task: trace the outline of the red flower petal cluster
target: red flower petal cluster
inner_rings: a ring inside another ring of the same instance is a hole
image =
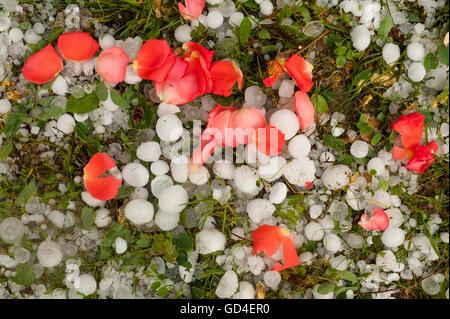
[[[269,76],[262,82],[267,86],[272,86],[285,71],[289,76],[294,78],[300,90],[294,95],[296,113],[302,130],[303,131],[310,127],[314,122],[314,117],[315,111],[309,97],[306,93],[310,91],[313,85],[312,76],[312,72],[313,66],[301,57],[297,55],[292,55],[288,60],[281,59],[273,60],[268,63],[268,72]]]
[[[110,200],[116,196],[122,182],[121,174],[118,170],[114,161],[109,155],[100,152],[93,155],[88,163],[84,168],[84,185],[91,196],[99,200],[104,201]],[[104,174],[105,170],[117,170],[113,176],[100,177]]]
[[[426,168],[428,168],[434,161],[434,155],[438,149],[438,145],[433,141],[426,146],[420,144],[422,138],[425,119],[424,115],[417,112],[400,116],[398,120],[391,127],[401,135],[402,147],[394,146],[393,151],[393,158],[408,161],[406,168],[413,171],[423,174]]]
[[[275,254],[281,245],[283,245],[283,254],[284,264],[275,263],[274,268],[270,269],[272,271],[280,271],[300,264],[299,258],[296,251],[293,240],[293,236],[288,229],[278,226],[262,225],[253,232],[253,255],[262,253],[264,250],[268,258]]]
[[[204,0],[185,0],[185,6],[180,2],[178,3],[178,7],[180,12],[184,19],[191,21],[192,21],[199,17],[201,14],[204,8],[205,2]]]
[[[243,76],[241,70],[231,61],[220,61],[212,62],[214,51],[210,51],[199,44],[194,42],[188,42],[183,44],[183,48],[185,52],[182,57],[176,56],[165,40],[150,39],[145,42],[133,63],[134,70],[140,78],[151,80],[155,82],[156,93],[162,101],[166,103],[179,105],[188,103],[198,97],[211,92],[217,95],[227,96],[231,95],[233,86],[237,81],[240,91],[242,88],[242,82]]]
[[[284,134],[276,128],[267,124],[265,115],[258,110],[252,107],[245,107],[236,110],[233,106],[228,107],[217,105],[208,116],[208,123],[205,131],[201,134],[199,144],[193,151],[191,158],[190,170],[193,171],[204,163],[214,151],[215,147],[219,145],[223,146],[234,147],[238,145],[247,144],[254,141],[258,150],[268,155],[279,155],[285,143],[284,138]]]

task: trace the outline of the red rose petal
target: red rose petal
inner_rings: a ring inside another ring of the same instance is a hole
[[[269,156],[280,155],[285,144],[285,140],[284,133],[276,127],[272,126],[268,126],[264,128],[259,128],[255,130],[254,137],[254,142],[257,148],[260,152]]]
[[[363,228],[367,230],[385,230],[389,225],[389,218],[385,212],[381,208],[377,207],[374,211],[371,218],[367,221],[367,214],[363,214],[359,223],[358,224]]]
[[[184,19],[191,21],[192,21],[199,17],[201,14],[203,10],[205,4],[205,0],[185,0],[185,2],[186,6],[185,6],[180,2],[178,3],[178,7],[180,12]]]
[[[96,66],[96,70],[102,77],[106,81],[110,83],[117,83],[121,82],[125,79],[126,73],[126,68],[130,61],[126,53],[119,47],[111,47],[101,52],[98,58]]]
[[[295,107],[297,115],[302,131],[304,131],[311,126],[314,122],[315,109],[309,97],[306,93],[299,91],[295,92]]]
[[[61,58],[57,52],[51,44],[49,44],[41,50],[29,56],[27,60],[22,68],[22,73],[25,79],[33,83],[42,84],[50,81],[54,79],[59,72],[63,69],[63,62]]]
[[[413,154],[412,152],[420,143],[423,134],[423,130],[425,118],[425,116],[417,112],[415,112],[408,115],[403,115],[399,117],[398,121],[394,122],[391,128],[400,133],[403,145],[403,148],[406,152],[406,156],[410,158]],[[395,156],[399,156],[398,152]],[[395,157],[393,157],[399,159],[401,158]]]
[[[110,176],[102,178],[94,178],[86,175],[84,178],[84,184],[87,190],[92,197],[102,201],[106,201],[114,198],[117,194],[121,184],[122,180]]]
[[[217,61],[212,64],[212,66],[210,70],[212,79],[212,92],[217,95],[225,96],[226,97],[231,95],[233,86],[237,81],[239,90],[242,90],[242,86],[243,76],[242,71],[238,68],[235,65],[232,61]]]
[[[283,243],[283,260],[284,264],[277,263],[277,261],[274,265],[274,268],[270,269],[270,271],[281,271],[288,268],[293,267],[300,264],[299,258],[294,244],[293,238],[292,234],[290,237],[286,239]]]
[[[148,39],[142,46],[133,62],[133,66],[135,71],[138,76],[144,79],[160,82],[164,80],[175,61],[175,56],[172,50],[166,40],[154,39]]]
[[[262,225],[253,232],[253,250],[252,254],[259,254],[265,251],[267,257],[271,257],[285,241],[289,236],[289,231],[279,226]]]
[[[196,54],[199,54],[205,64],[204,66],[208,71],[210,68],[212,63],[213,57],[215,51],[213,49],[212,51],[208,50],[198,43],[191,41],[183,44],[182,48],[186,51],[185,52],[183,56],[184,58],[191,57],[196,58]]]
[[[104,173],[105,170],[108,170],[113,168],[117,166],[116,165],[113,159],[107,154],[98,152],[92,156],[88,163],[84,168],[84,173],[89,176],[92,177],[97,177]]]
[[[78,31],[61,34],[58,38],[58,48],[62,55],[65,59],[73,61],[80,62],[89,61],[99,48],[99,43],[87,32],[76,32]]]
[[[426,169],[431,166],[434,161],[434,154],[437,150],[437,144],[433,141],[426,146],[422,145],[417,146],[411,159],[406,165],[406,169],[417,172],[423,174]]]
[[[176,81],[172,82],[155,82],[155,86],[156,92],[160,99],[164,102],[170,104],[181,105],[186,104],[190,102],[199,96],[203,94],[204,90],[204,81],[200,75],[196,72],[191,72],[180,79]]]
[[[295,80],[298,86],[302,92],[309,92],[313,86],[312,75],[312,65],[301,57],[297,55],[293,55],[285,62],[285,68]]]

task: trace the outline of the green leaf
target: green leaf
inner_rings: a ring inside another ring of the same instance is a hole
[[[421,22],[421,19],[420,14],[414,11],[409,11],[407,17],[408,21],[412,23],[417,23]]]
[[[357,287],[336,287],[334,291],[336,297],[340,295],[342,293],[348,290],[351,290],[356,291],[357,289]]]
[[[377,133],[371,140],[371,144],[374,145],[375,145],[380,142],[380,141],[382,137],[383,136],[379,133]]]
[[[96,87],[95,92],[99,101],[104,101],[106,100],[108,96],[108,92],[106,87],[103,81],[102,81],[98,83]]]
[[[186,251],[188,251],[192,250],[194,246],[194,242],[192,238],[187,234],[186,233],[182,233],[177,237],[175,239],[175,243],[178,249]]]
[[[378,184],[378,187],[384,191],[387,192],[389,188],[389,182],[386,180],[380,180]]]
[[[347,62],[347,58],[344,56],[337,56],[336,59],[336,66],[340,68],[344,66]]]
[[[239,39],[241,44],[243,44],[247,42],[249,37],[252,30],[252,24],[249,18],[247,17],[245,17],[242,21],[239,27]]]
[[[198,299],[202,298],[203,294],[203,289],[195,286],[193,286],[191,290],[192,290],[192,296],[194,299]]]
[[[11,140],[9,143],[1,147],[0,148],[0,159],[5,159],[9,156],[12,151],[13,147],[13,144]]]
[[[145,234],[141,233],[140,236],[136,242],[136,245],[141,248],[145,248],[149,247],[151,242],[150,238],[148,238]]]
[[[211,93],[211,96],[215,102],[223,106],[229,106],[233,103],[234,99],[232,96],[226,97],[221,96],[219,95],[215,95]]]
[[[45,109],[44,112],[41,113],[38,118],[41,121],[46,122],[51,119],[55,119],[59,117],[63,114],[64,114],[64,110],[60,107],[56,106],[52,106],[52,107]]]
[[[158,296],[163,297],[167,295],[169,291],[167,287],[166,286],[162,286],[164,287],[159,288],[156,292]]]
[[[442,45],[439,46],[438,50],[438,54],[441,61],[443,63],[448,66],[449,64],[449,48],[442,44]]]
[[[357,74],[352,80],[352,81],[354,85],[358,85],[361,80],[363,81],[368,80],[372,73],[372,69],[370,68],[369,68]]]
[[[83,228],[87,229],[88,228],[92,226],[94,224],[96,216],[94,209],[86,206],[82,208],[82,220]]]
[[[427,72],[431,70],[436,68],[438,66],[439,62],[438,58],[433,54],[431,52],[427,54],[424,59],[424,66]]]
[[[161,286],[161,282],[160,281],[156,281],[152,283],[151,288],[152,290],[156,290],[157,289]]]
[[[333,50],[333,53],[338,56],[342,55],[342,56],[346,54],[347,50],[347,47],[343,46],[340,46]]]
[[[131,186],[128,186],[124,184],[122,184],[119,189],[117,194],[114,198],[115,200],[120,199],[128,197],[132,194],[135,188]]]
[[[114,103],[119,106],[125,109],[130,109],[131,107],[129,103],[124,99],[120,93],[120,92],[115,89],[111,88],[110,93],[111,98],[113,102]]]
[[[68,100],[67,102],[66,109],[67,112],[78,113],[86,113],[94,110],[98,108],[99,104],[99,100],[95,92],[94,93],[88,94],[83,97],[78,99],[74,97],[71,95]]]
[[[276,52],[280,49],[275,45],[266,45],[261,48],[261,53],[264,54],[275,52]]]
[[[36,279],[36,275],[33,271],[32,267],[29,263],[25,263],[18,266],[16,270],[16,274],[15,276],[10,278],[12,281],[18,284],[26,286],[29,286],[34,283]]]
[[[175,246],[172,242],[171,233],[167,234],[167,238],[164,233],[158,233],[160,234],[155,234],[152,239],[153,239],[152,244],[152,249],[156,251],[157,252],[163,253],[163,258],[167,261],[171,263],[175,263],[178,256],[178,253]]]
[[[352,164],[353,160],[353,156],[349,155],[351,154],[344,153],[340,155],[337,161],[339,163],[349,166]]]
[[[345,145],[343,144],[342,140],[330,134],[327,134],[324,139],[324,143],[330,147],[337,151],[345,151],[346,149]]]
[[[6,119],[3,131],[5,134],[6,138],[10,138],[14,136],[20,128],[20,124],[23,122],[21,120],[17,118],[13,118],[9,116]]]
[[[28,200],[33,194],[36,190],[36,181],[34,177],[22,190],[18,196],[15,202],[18,205],[25,204]]]
[[[346,271],[337,271],[337,273],[341,279],[349,281],[354,282],[358,281],[357,280],[357,276],[353,273],[349,271],[345,270]]]
[[[385,40],[388,36],[390,31],[393,26],[393,21],[390,15],[387,15],[380,23],[379,27],[377,31],[378,36],[380,40]]]
[[[326,99],[324,96],[317,94],[313,94],[311,97],[311,101],[315,109],[319,112],[323,113],[327,113],[328,111],[328,104]]]
[[[298,8],[300,13],[303,17],[303,21],[306,23],[310,21],[311,21],[311,15],[307,7],[303,4]]]
[[[373,130],[373,128],[369,126],[364,115],[365,114],[361,114],[358,123],[355,125],[360,129],[360,133],[363,134],[368,135],[372,134]]]
[[[62,27],[54,29],[52,29],[49,33],[48,38],[48,42],[51,43],[55,41],[59,36],[60,35],[64,32],[65,28],[63,25]]]
[[[258,34],[258,38],[262,40],[267,39],[271,39],[271,36],[268,30],[263,28],[263,29],[260,30]]]
[[[341,39],[339,35],[335,34],[331,34],[327,37],[326,41],[326,45],[331,48],[336,48],[336,43],[341,41]]]
[[[335,290],[335,284],[331,282],[325,282],[321,284],[320,284],[317,290],[318,293],[321,294],[327,294]]]
[[[26,30],[32,26],[30,22],[28,21],[26,21],[21,23],[16,27],[18,28],[22,31],[24,32],[28,31]]]

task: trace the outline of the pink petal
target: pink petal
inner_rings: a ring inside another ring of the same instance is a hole
[[[117,83],[122,82],[125,78],[126,72],[126,68],[130,61],[126,53],[119,47],[111,47],[101,52],[98,58],[96,66],[96,70],[102,77],[106,81],[110,83]]]
[[[302,131],[304,131],[311,126],[314,122],[315,109],[308,95],[300,90],[295,93],[295,107],[297,115]]]
[[[178,3],[178,7],[180,12],[184,19],[186,19],[190,21],[192,21],[199,17],[201,14],[205,5],[204,0],[185,0],[186,6],[185,6],[180,2]]]
[[[372,216],[369,220],[365,220],[367,219],[367,214],[363,214],[359,223],[358,224],[363,228],[367,230],[385,230],[389,225],[389,219],[386,213],[381,208],[377,207],[374,211]]]
[[[63,62],[61,58],[57,52],[51,44],[49,44],[39,51],[29,56],[22,68],[22,73],[25,79],[31,82],[39,84],[45,83],[50,81],[54,79],[59,72],[63,69]]]

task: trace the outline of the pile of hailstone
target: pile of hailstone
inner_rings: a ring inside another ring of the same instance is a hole
[[[41,201],[38,193],[28,200],[20,217],[7,217],[0,221],[0,242],[5,249],[0,249],[0,275],[12,278],[21,264],[29,263],[37,280],[26,293],[22,292],[25,287],[9,279],[0,286],[0,298],[80,298],[96,293],[99,298],[160,298],[153,288],[155,283],[168,288],[168,299],[180,294],[192,298],[191,283],[201,279],[202,271],[198,269],[203,255],[218,253],[214,261],[225,271],[214,290],[217,298],[254,298],[256,283],[263,283],[267,291],[278,291],[293,298],[335,298],[334,292],[319,294],[319,284],[300,293],[277,272],[268,270],[283,258],[281,249],[270,258],[252,254],[252,248],[241,239],[251,239],[251,232],[262,225],[278,225],[290,228],[296,249],[311,241],[318,243],[315,252],[303,251],[299,256],[301,264],[309,265],[321,259],[328,260],[331,268],[355,273],[361,282],[360,292],[366,293],[390,290],[382,294],[374,293],[372,298],[393,298],[397,281],[425,278],[421,284],[427,294],[436,296],[445,277],[440,274],[433,274],[433,262],[439,258],[423,227],[416,229],[418,222],[399,196],[390,193],[389,188],[400,186],[410,196],[418,191],[418,175],[409,171],[387,151],[381,150],[364,164],[353,168],[336,162],[341,154],[324,144],[314,126],[302,133],[293,107],[294,81],[282,76],[272,87],[280,97],[278,105],[273,105],[260,86],[254,85],[245,89],[245,105],[257,108],[267,115],[268,121],[285,133],[286,146],[280,156],[270,157],[260,153],[252,144],[236,149],[239,164],[213,155],[197,172],[189,172],[189,152],[182,147],[190,134],[184,125],[195,119],[205,120],[216,104],[209,95],[193,101],[198,106],[158,104],[156,128],[139,131],[136,141],[136,159],[132,161],[130,154],[118,143],[109,143],[107,153],[118,163],[125,185],[134,188],[122,212],[133,230],[171,232],[174,236],[187,232],[180,222],[181,211],[186,210],[186,228],[196,229],[194,249],[186,253],[191,268],[167,262],[159,256],[152,258],[148,267],[138,266],[122,272],[122,259],[107,261],[96,274],[81,271],[79,253],[98,251],[113,219],[106,203],[95,199],[86,190],[81,193],[82,204],[74,198],[64,210],[56,210],[56,200]],[[449,131],[447,110],[431,107],[437,91],[442,90],[448,78],[448,67],[442,64],[426,73],[422,62],[427,52],[435,53],[438,30],[432,28],[433,13],[446,2],[418,0],[428,13],[425,24],[409,23],[399,3],[388,0],[389,10],[376,0],[318,0],[318,6],[337,7],[343,12],[353,14],[351,37],[354,48],[363,52],[371,44],[381,47],[383,60],[390,66],[403,54],[396,44],[372,39],[382,20],[390,11],[394,23],[404,35],[411,34],[406,45],[406,73],[384,93],[386,97],[400,96],[405,99],[415,90],[411,83],[426,80],[417,98],[423,108],[430,111],[439,126],[428,126],[428,140],[434,139],[439,145],[438,156],[449,156]],[[53,27],[64,26],[67,31],[91,28],[102,49],[119,45],[133,60],[142,44],[142,38],[114,39],[114,30],[88,18],[92,13],[73,4],[60,11],[53,7],[52,2],[26,3],[10,0],[0,0],[0,79],[8,77],[20,92],[25,92],[27,82],[12,69],[21,65],[28,46],[46,38]],[[65,113],[41,127],[22,123],[19,132],[66,148],[64,134],[72,134],[77,123],[90,120],[101,142],[120,130],[129,131],[128,114],[108,97],[96,110],[83,114],[65,114],[68,94],[79,97],[93,92],[100,79],[94,71],[95,62],[69,63],[53,83],[50,106],[59,106]],[[217,42],[206,42],[210,49],[236,40],[232,29],[240,24],[245,14],[236,10],[237,1],[207,0],[204,11],[198,19],[180,26],[175,31],[175,39],[180,42],[190,41],[192,31],[201,24],[217,35]],[[368,159],[372,146],[359,138],[356,131],[344,129],[345,114],[320,114],[320,126],[330,126],[333,136],[351,139],[350,155],[358,159]],[[227,237],[210,214],[212,207],[203,202],[195,202],[198,195],[212,198],[221,206],[232,203],[235,211],[245,221],[233,228],[231,239]],[[382,232],[350,232],[356,214],[372,212],[376,206],[385,210],[390,220],[390,227]],[[289,188],[282,178],[301,191],[309,190],[304,201],[307,216],[293,226],[274,213],[278,210],[287,214],[291,207],[288,203]],[[251,17],[252,27],[272,22],[266,18],[276,9],[291,4],[289,0],[256,0],[261,14]],[[373,236],[380,236],[384,250],[377,252],[370,261],[356,260],[351,257],[352,250],[373,246]],[[64,289],[50,290],[49,283],[38,283],[46,270],[54,271],[56,267],[65,269]],[[431,235],[448,244],[449,232],[439,232],[442,219],[433,214],[426,225]],[[87,229],[80,228],[79,212],[85,205],[95,210],[94,227]],[[13,179],[18,167],[13,158],[0,159],[0,175]],[[117,256],[124,256],[131,250],[125,237],[117,236],[111,244]],[[47,145],[41,145],[41,159],[54,163],[56,153]],[[0,115],[15,109],[0,89]],[[27,17],[32,23],[25,29],[19,25],[20,17]],[[146,96],[157,101],[151,87],[145,87]],[[396,115],[401,104],[392,103],[388,109]],[[398,261],[395,253],[401,249],[406,251],[405,258]],[[138,84],[141,79],[127,77],[125,83]],[[48,89],[37,92],[40,99],[48,96]],[[19,245],[24,238],[32,242],[28,248]],[[63,193],[67,191],[67,185],[61,182],[57,188]],[[75,176],[74,182],[83,187],[82,176]],[[39,106],[32,114],[39,116],[44,110]],[[28,103],[24,93],[17,103]],[[290,25],[294,21],[285,17],[283,24]],[[348,290],[345,297],[353,298],[353,290]],[[345,281],[339,280],[336,286],[345,286]],[[269,60],[274,58],[267,54],[263,58]],[[312,181],[310,190],[304,186]],[[315,63],[312,54],[308,61]],[[130,105],[138,105],[137,98]]]

